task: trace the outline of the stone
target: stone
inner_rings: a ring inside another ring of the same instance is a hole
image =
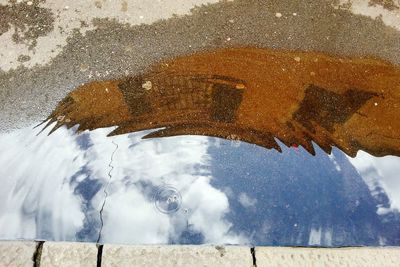
[[[21,267],[34,266],[34,254],[36,250],[37,243],[30,241],[24,242],[26,241],[0,241],[0,266],[4,266]]]
[[[57,266],[70,267],[77,267],[82,266],[86,267],[97,266],[97,250],[96,244],[92,243],[77,243],[55,242],[45,242],[43,246],[40,263],[40,267],[50,267]]]
[[[113,245],[104,245],[103,251],[102,262],[102,267],[121,266],[156,266],[171,267],[188,266],[195,267],[199,266],[203,267],[208,266],[213,267],[217,266],[248,267],[252,266],[252,258],[249,247],[225,246],[164,246],[135,246]]]
[[[293,266],[361,266],[365,267],[382,266],[399,266],[400,260],[400,248],[334,248],[312,248],[268,247],[256,247],[256,259],[257,267],[274,266],[284,266],[288,267]]]

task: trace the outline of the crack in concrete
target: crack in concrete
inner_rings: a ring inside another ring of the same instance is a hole
[[[110,161],[108,166],[110,167],[108,174],[109,177],[108,182],[104,189],[104,196],[105,196],[99,213],[101,224],[98,237],[96,243],[100,243],[99,242],[101,238],[101,235],[104,224],[103,217],[103,211],[107,200],[108,194],[107,189],[111,181],[112,177],[111,173],[114,168],[114,167],[112,164],[114,156],[118,148],[118,144],[113,141],[112,142],[115,146],[115,148],[111,156]]]
[[[97,265],[95,266],[100,267],[101,267],[102,263],[102,260],[103,248],[105,246],[101,245],[97,245],[98,252],[97,255]]]
[[[255,247],[251,247],[250,250],[252,256],[253,266],[253,267],[257,267],[256,258]]]
[[[33,262],[33,267],[40,267],[41,263],[41,258],[43,247],[44,241],[38,241],[37,244],[36,249],[34,253],[32,258]]]

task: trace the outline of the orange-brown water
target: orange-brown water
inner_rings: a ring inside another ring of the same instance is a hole
[[[269,148],[278,148],[274,136],[289,146],[300,145],[313,154],[312,140],[328,152],[335,145],[353,157],[359,148],[377,156],[400,154],[400,68],[384,61],[368,58],[341,58],[313,52],[299,52],[277,51],[254,48],[228,48],[185,56],[162,62],[152,67],[145,74],[117,80],[93,82],[81,86],[67,96],[50,116],[50,123],[57,121],[54,130],[63,125],[72,126],[78,124],[80,131],[112,126],[119,126],[112,134],[120,134],[147,129],[165,127],[165,129],[150,134],[145,138],[195,134],[242,140]]]

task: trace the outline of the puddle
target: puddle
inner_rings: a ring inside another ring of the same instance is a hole
[[[400,69],[381,60],[362,58],[339,58],[317,53],[275,51],[252,48],[231,48],[195,54],[159,63],[142,75],[118,80],[92,82],[76,89],[62,101],[44,124],[0,135],[0,183],[0,239],[34,239],[136,244],[225,244],[311,246],[355,246],[400,245],[400,181],[397,176],[400,170],[399,146],[399,97]]]
[[[165,138],[141,139],[152,132],[146,131],[106,137],[114,128],[99,129],[76,134],[76,127],[68,130],[63,126],[47,137],[50,128],[38,135],[39,129],[31,127],[0,136],[0,183],[0,239],[36,239],[109,243],[144,244],[239,244],[309,246],[400,245],[400,184],[397,174],[400,170],[400,158],[393,156],[378,158],[361,151],[352,159],[335,147],[330,155],[314,144],[316,154],[314,157],[300,146],[288,148],[278,140],[282,152],[235,140],[201,136],[181,136]]]

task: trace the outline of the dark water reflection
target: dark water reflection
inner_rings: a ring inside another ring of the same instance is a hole
[[[184,244],[215,243],[270,245],[315,246],[384,245],[400,245],[400,181],[397,176],[400,170],[400,158],[391,156],[377,158],[360,151],[355,159],[351,159],[335,148],[330,156],[315,146],[317,156],[312,156],[301,147],[289,148],[282,145],[282,153],[242,142],[198,136],[186,136],[141,140],[148,131],[111,137],[105,137],[113,129],[100,129],[76,135],[72,129],[61,128],[49,136],[30,127],[0,136],[0,204],[0,239],[36,239],[97,242],[101,230],[100,242],[139,244],[177,243]]]

